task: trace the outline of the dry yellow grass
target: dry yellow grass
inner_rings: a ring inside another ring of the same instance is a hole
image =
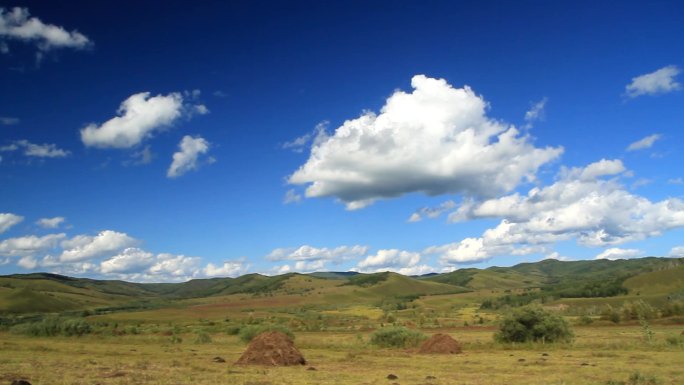
[[[654,345],[642,344],[640,327],[594,327],[576,328],[577,340],[572,346],[552,345],[503,346],[492,343],[492,328],[451,329],[447,331],[464,345],[464,354],[451,356],[421,355],[402,350],[380,350],[367,345],[369,334],[347,333],[297,333],[296,344],[316,371],[301,367],[245,367],[233,365],[246,346],[235,337],[215,333],[210,344],[192,344],[193,336],[186,335],[182,344],[171,344],[169,336],[145,335],[113,337],[91,336],[80,338],[39,338],[0,334],[0,383],[7,383],[16,378],[26,378],[35,385],[150,384],[162,385],[179,384],[252,384],[354,384],[383,385],[395,382],[401,384],[536,385],[560,384],[571,385],[606,384],[609,380],[624,381],[635,371],[657,378],[662,385],[684,384],[684,349],[665,344],[665,336],[679,334],[681,327],[660,327],[653,327],[657,337]],[[227,363],[212,362],[215,356],[223,357]],[[389,373],[399,378],[391,381],[386,378]]]

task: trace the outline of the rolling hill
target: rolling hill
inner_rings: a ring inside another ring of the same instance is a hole
[[[0,276],[0,314],[58,313],[79,311],[110,312],[180,306],[192,304],[243,301],[247,298],[276,298],[267,303],[277,307],[279,298],[281,303],[340,304],[376,303],[386,298],[415,298],[423,296],[457,295],[470,292],[492,295],[512,295],[533,290],[558,298],[596,298],[639,293],[646,298],[663,298],[684,293],[684,258],[648,258],[626,260],[568,261],[546,260],[533,263],[524,263],[509,267],[492,267],[485,269],[461,269],[449,273],[410,277],[390,272],[367,274],[352,272],[320,272],[309,274],[290,273],[276,276],[249,274],[234,278],[196,279],[181,283],[135,283],[113,280],[101,280],[69,277],[47,273],[19,274]]]

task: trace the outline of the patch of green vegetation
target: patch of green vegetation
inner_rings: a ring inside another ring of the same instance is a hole
[[[376,346],[384,348],[399,348],[416,347],[428,337],[419,331],[408,329],[404,327],[387,327],[375,331],[371,336],[370,343]]]
[[[245,343],[249,343],[252,339],[261,334],[265,332],[276,331],[281,332],[287,335],[294,340],[295,337],[294,333],[288,328],[284,326],[280,325],[248,325],[241,328],[238,334],[241,341]]]
[[[72,318],[49,317],[39,321],[20,324],[14,326],[9,330],[13,333],[36,337],[47,337],[64,336],[68,337],[75,336],[82,336],[91,333],[93,329],[89,323],[82,319]]]
[[[505,316],[500,325],[499,330],[494,337],[497,342],[510,343],[539,342],[545,343],[564,342],[570,342],[574,335],[568,323],[561,316],[549,312],[538,306],[528,306],[517,309],[514,309],[511,313]]]
[[[362,274],[356,275],[348,279],[348,281],[342,285],[353,285],[361,287],[369,287],[385,281],[389,278],[390,274],[389,272],[384,272],[382,273],[366,274]]]

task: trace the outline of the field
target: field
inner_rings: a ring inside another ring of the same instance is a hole
[[[527,384],[589,384],[630,383],[629,378],[639,372],[645,384],[684,384],[684,347],[667,344],[666,337],[680,334],[682,326],[654,326],[655,339],[652,344],[644,344],[640,326],[575,327],[576,339],[572,345],[535,345],[509,346],[492,343],[492,327],[472,327],[444,330],[463,344],[464,353],[457,355],[421,355],[406,349],[379,349],[368,345],[369,333],[304,332],[296,334],[296,344],[308,361],[308,365],[301,367],[259,367],[234,365],[246,346],[236,337],[223,333],[213,334],[211,343],[198,344],[193,342],[194,335],[182,335],[183,343],[171,343],[170,337],[158,334],[114,336],[86,336],[78,338],[39,338],[0,334],[0,381],[7,383],[12,379],[25,378],[36,384],[66,385],[93,384],[316,384]],[[214,357],[225,358],[225,363],[213,362]],[[396,380],[387,380],[389,373],[398,376]]]
[[[296,274],[268,277],[254,274],[235,278],[196,280],[178,284],[147,284],[81,279],[45,274],[0,277],[0,384],[23,378],[35,385],[122,384],[188,385],[193,384],[343,384],[572,385],[684,385],[684,260],[645,258],[641,260],[560,262],[548,261],[505,268],[469,269],[423,277],[408,277],[391,273],[365,274],[334,273]],[[545,344],[541,343],[503,344],[493,338],[502,319],[514,309],[531,303],[564,318],[572,327],[575,337],[571,343]],[[295,334],[295,343],[308,362],[306,366],[288,367],[243,366],[234,364],[247,347],[242,334],[250,329],[275,326],[286,328]],[[399,326],[420,331],[428,337],[438,332],[449,334],[462,345],[462,355],[420,355],[415,347],[381,348],[370,342],[374,332],[388,326]]]

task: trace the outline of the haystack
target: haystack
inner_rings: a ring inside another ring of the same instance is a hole
[[[462,349],[459,343],[450,336],[446,334],[439,333],[434,335],[429,339],[424,342],[419,349],[419,353],[424,354],[457,354],[462,352]]]
[[[237,364],[254,365],[282,366],[301,365],[305,365],[306,361],[302,355],[294,345],[293,340],[284,333],[276,331],[270,331],[259,334],[251,341],[246,350],[237,362]]]

